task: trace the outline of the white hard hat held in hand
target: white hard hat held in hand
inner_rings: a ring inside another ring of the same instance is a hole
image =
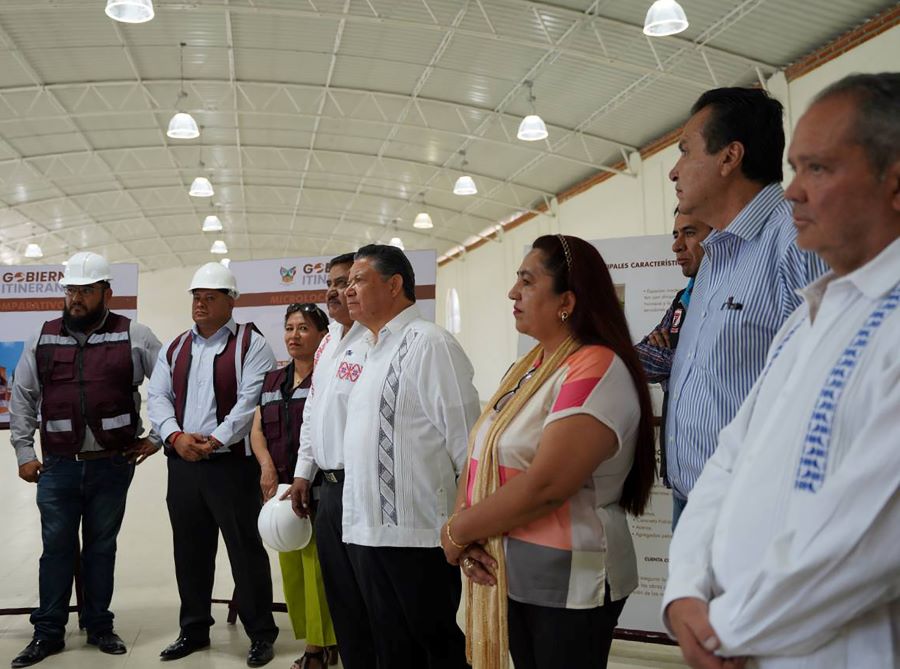
[[[67,262],[63,277],[59,282],[62,286],[77,285],[88,285],[102,281],[110,282],[112,277],[109,264],[103,256],[92,252],[77,252]]]
[[[228,290],[231,297],[237,299],[239,295],[235,278],[230,270],[218,262],[209,262],[199,268],[194,275],[188,292],[198,289],[223,289]]]
[[[293,511],[290,498],[284,500],[280,499],[290,486],[286,484],[279,484],[276,494],[262,507],[258,519],[258,529],[263,542],[268,546],[279,552],[288,552],[302,549],[307,546],[312,536],[312,527],[309,518],[300,518]]]

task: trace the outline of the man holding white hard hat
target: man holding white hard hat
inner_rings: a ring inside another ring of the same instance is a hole
[[[211,600],[219,530],[225,542],[235,583],[238,613],[251,642],[246,664],[254,668],[268,663],[274,656],[273,645],[278,633],[272,613],[272,588],[269,561],[257,531],[257,517],[260,510],[259,469],[247,439],[265,373],[275,366],[275,355],[253,323],[236,325],[232,315],[238,292],[234,275],[220,263],[210,262],[197,269],[191,284],[193,328],[181,334],[161,350],[148,391],[148,413],[153,426],[165,443],[168,460],[168,485],[167,502],[173,533],[175,569],[181,602],[179,638],[161,652],[161,660],[175,660],[209,646],[209,629],[214,622],[211,616]]]
[[[107,260],[94,252],[78,252],[69,259],[60,284],[66,289],[62,316],[44,323],[38,336],[30,341],[17,364],[12,390],[10,418],[11,441],[17,456],[20,479],[37,485],[37,502],[41,517],[43,551],[39,568],[40,605],[30,617],[35,630],[32,642],[10,663],[13,668],[30,666],[63,649],[78,545],[78,529],[82,525],[82,575],[85,601],[79,617],[88,634],[86,642],[109,654],[125,654],[126,646],[113,630],[113,614],[109,609],[113,589],[116,543],[135,466],[159,449],[160,440],[153,432],[142,438],[138,386],[151,375],[161,343],[147,327],[109,310],[112,275]],[[43,461],[37,458],[33,440],[39,417]]]

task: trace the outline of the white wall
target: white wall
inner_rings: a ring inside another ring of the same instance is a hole
[[[447,291],[451,288],[458,290],[461,310],[461,331],[457,336],[473,363],[475,370],[475,384],[483,400],[489,397],[516,354],[516,335],[507,294],[526,246],[541,234],[558,232],[593,239],[669,233],[672,213],[677,202],[666,174],[678,157],[674,145],[644,160],[638,177],[615,176],[559,205],[557,217],[541,216],[505,233],[501,242],[490,242],[439,268],[437,282],[438,322],[442,323]],[[768,83],[769,91],[785,104],[788,135],[814,95],[828,84],[852,72],[873,72],[895,69],[900,60],[900,27],[895,27],[790,83],[779,72]]]

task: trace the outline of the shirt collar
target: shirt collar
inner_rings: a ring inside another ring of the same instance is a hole
[[[876,300],[883,297],[895,287],[900,279],[900,273],[897,269],[900,265],[900,237],[885,248],[873,259],[861,267],[842,277],[837,276],[832,270],[798,291],[805,300],[813,305],[818,305],[822,300],[829,285],[852,285],[856,290],[872,300]]]
[[[785,200],[782,185],[776,182],[768,185],[755,195],[722,232],[727,232],[744,240],[748,241],[760,234],[764,227],[765,223],[776,206]],[[713,235],[705,243],[717,240],[725,235]]]
[[[233,336],[237,330],[237,325],[233,318],[230,318],[218,331],[208,338],[208,340],[216,339],[217,337],[224,336],[223,331],[227,330]],[[198,337],[203,338],[198,329],[196,323],[191,328],[194,338]]]
[[[417,319],[421,318],[420,314],[416,305],[412,304],[398,314],[381,328],[378,334],[379,341],[386,335],[402,331],[408,324]],[[374,340],[372,333],[368,331],[366,339]]]

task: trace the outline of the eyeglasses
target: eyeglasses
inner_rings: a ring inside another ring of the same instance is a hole
[[[500,397],[493,406],[495,412],[501,412],[522,386],[526,382],[536,373],[537,368],[533,368],[520,378],[515,387]]]
[[[91,297],[100,290],[97,286],[91,285],[87,285],[85,286],[66,286],[64,290],[66,296],[71,297],[78,295],[86,297]]]

